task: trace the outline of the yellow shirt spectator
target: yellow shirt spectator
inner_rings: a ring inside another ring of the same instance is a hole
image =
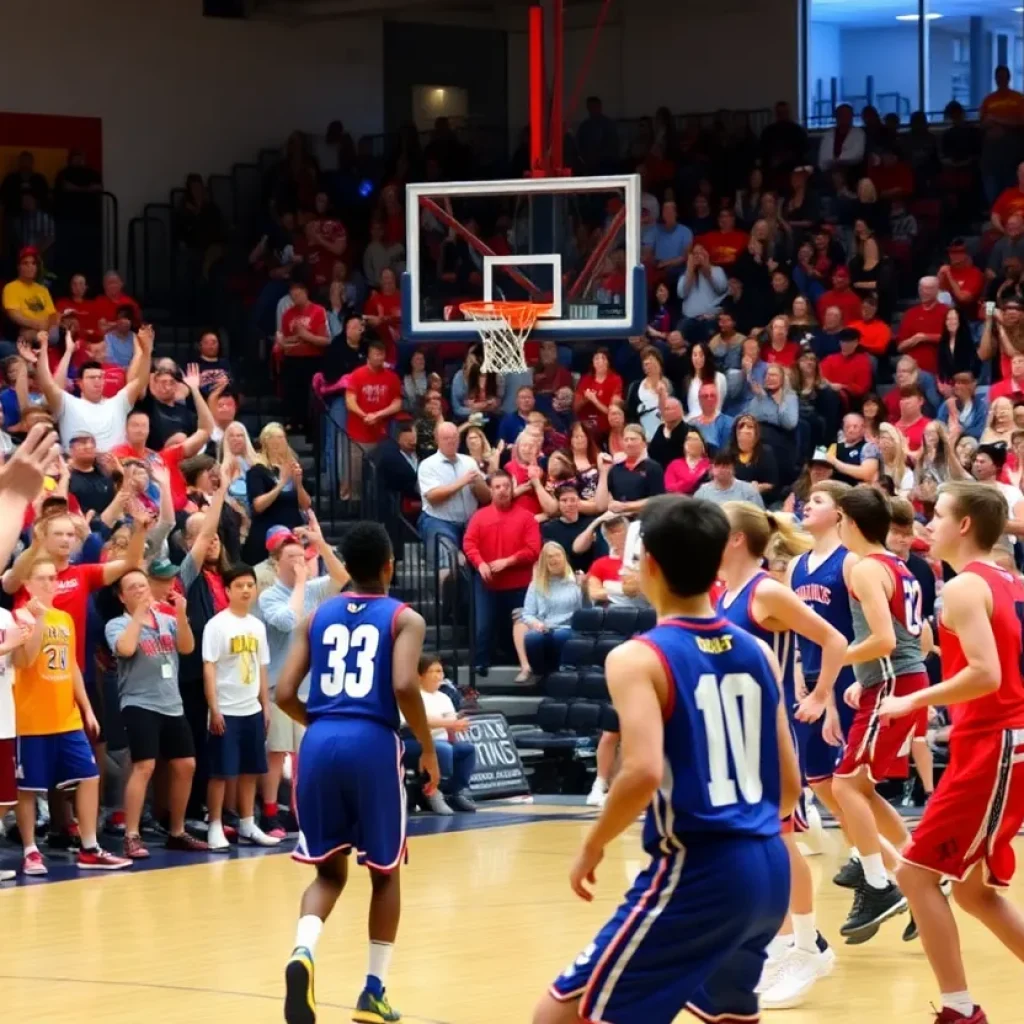
[[[16,669],[14,693],[17,735],[22,736],[51,735],[83,729],[83,722],[75,699],[74,686],[74,671],[76,654],[74,621],[67,612],[47,608],[44,618],[42,644],[39,654],[31,665]]]
[[[4,287],[2,297],[3,308],[9,314],[15,313],[21,316],[46,323],[56,318],[56,311],[50,293],[46,287],[35,282],[26,283],[19,280],[13,280]]]

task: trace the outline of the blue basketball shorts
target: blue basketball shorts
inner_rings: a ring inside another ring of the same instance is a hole
[[[802,772],[807,782],[816,783],[831,779],[842,755],[843,748],[831,746],[823,739],[822,732],[825,719],[824,715],[813,723],[794,722],[796,744]],[[835,700],[844,737],[848,735],[856,710],[848,706],[844,699],[845,692],[855,681],[852,668],[846,667],[839,673],[834,692]],[[807,680],[808,691],[813,691],[817,680]]]
[[[293,858],[304,863],[318,864],[339,853],[356,850],[358,862],[376,871],[391,872],[399,866],[406,853],[406,802],[401,742],[396,732],[383,724],[366,718],[323,718],[313,722],[304,735],[299,752],[296,809],[300,832]]]
[[[789,902],[790,874],[788,854],[780,837],[704,836],[667,856],[659,854],[639,876],[619,908],[593,941],[553,984],[549,994],[561,1002],[578,1001],[580,1018],[602,1024],[671,1024],[684,1008],[705,1021],[758,1018],[758,999],[754,991],[760,977],[767,945],[783,922]]]
[[[17,789],[27,791],[45,792],[52,788],[72,788],[80,782],[98,777],[98,767],[90,744],[83,730],[76,730],[55,734],[18,737],[16,747],[16,771]]]
[[[221,736],[209,733],[207,744],[209,777],[216,779],[229,779],[244,775],[261,775],[267,773],[266,738],[265,722],[262,710],[250,715],[238,716],[224,715],[225,731]]]

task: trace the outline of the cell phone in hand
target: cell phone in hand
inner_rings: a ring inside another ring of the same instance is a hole
[[[996,303],[993,301],[989,301],[985,303],[986,317],[990,318],[993,317],[996,307]]]

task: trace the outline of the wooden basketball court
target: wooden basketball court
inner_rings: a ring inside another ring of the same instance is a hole
[[[256,852],[161,868],[155,855],[152,868],[105,875],[66,872],[66,881],[30,882],[0,890],[0,996],[4,1019],[19,1022],[95,1022],[185,1024],[281,1021],[282,968],[292,943],[298,900],[310,872],[282,854]],[[404,914],[388,989],[410,1024],[528,1024],[536,997],[588,942],[644,862],[636,828],[610,850],[600,871],[596,903],[585,906],[567,888],[567,869],[591,815],[576,807],[506,807],[484,809],[473,819],[428,823],[448,830],[410,839],[411,862],[404,875]],[[849,907],[849,894],[830,883],[838,862],[839,840],[829,834],[829,853],[811,860],[820,898],[820,922],[840,958],[834,976],[818,985],[805,1008],[765,1013],[765,1019],[797,1024],[861,1024],[868,1020],[927,1024],[937,992],[919,943],[903,944],[900,937],[906,918],[887,924],[869,945],[847,948],[838,938],[838,927]],[[367,878],[357,870],[318,946],[317,990],[322,1024],[346,1021],[365,975]],[[1020,1021],[1021,966],[984,931],[961,913],[959,918],[973,995],[986,1007],[992,1024]],[[1012,897],[1024,904],[1024,882],[1018,874]]]

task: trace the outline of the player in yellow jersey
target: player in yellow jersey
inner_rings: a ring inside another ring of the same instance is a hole
[[[77,787],[76,804],[82,843],[77,862],[81,869],[112,870],[130,866],[131,861],[111,855],[100,847],[97,840],[99,781],[98,768],[85,731],[95,736],[99,730],[75,656],[76,644],[74,621],[68,613],[52,608],[57,585],[57,568],[52,560],[43,556],[33,563],[26,586],[31,599],[15,616],[32,627],[32,634],[13,655],[15,674],[14,689],[17,743],[18,824],[24,846],[23,872],[28,875],[45,875],[48,870],[35,843],[36,794],[54,787],[64,789]]]

